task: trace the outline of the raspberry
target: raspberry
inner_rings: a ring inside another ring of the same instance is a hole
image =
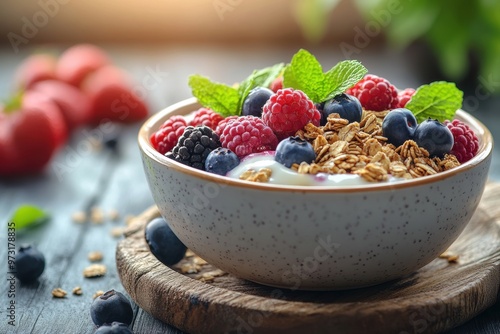
[[[153,146],[156,150],[162,154],[164,154],[171,150],[176,144],[179,138],[182,134],[187,125],[187,123],[184,117],[178,115],[174,115],[164,122],[158,131],[157,131],[151,135],[150,140]]]
[[[455,119],[452,121],[446,120],[444,123],[450,130],[452,132],[454,139],[454,144],[450,153],[456,156],[459,162],[463,163],[469,160],[474,157],[478,150],[479,146],[479,142],[474,132],[470,129],[468,125],[457,119]]]
[[[318,126],[321,118],[321,114],[317,109],[313,102],[308,98],[306,94],[299,90],[295,90],[291,88],[287,88],[279,90],[269,98],[268,102],[263,106],[262,118],[265,124],[269,126],[280,140],[294,135],[299,130],[303,128],[306,124],[311,123]]]
[[[226,124],[220,137],[221,142],[223,147],[227,148],[235,153],[240,158],[252,153],[256,153],[275,149],[278,143],[278,139],[271,128],[266,125],[262,119],[254,116],[241,116],[232,120],[231,120]]]
[[[352,87],[345,92],[348,94],[357,97],[365,110],[380,111],[398,108],[398,93],[396,88],[386,79],[373,75],[367,75]]]
[[[197,126],[204,125],[214,130],[215,130],[219,122],[224,119],[223,116],[217,113],[210,109],[202,107],[195,112],[192,119],[189,123],[190,126]]]
[[[405,108],[406,105],[411,98],[414,94],[415,93],[415,89],[411,88],[407,88],[398,93],[398,104],[397,108]]]
[[[197,127],[187,126],[174,148],[165,155],[167,157],[183,164],[202,170],[205,168],[205,160],[211,151],[221,146],[219,137],[213,130],[206,126],[199,126]]]
[[[222,134],[227,124],[231,121],[238,118],[240,116],[228,116],[218,123],[217,127],[216,127],[215,131],[219,136],[219,138]]]
[[[283,77],[281,76],[279,76],[275,79],[274,79],[269,88],[274,92],[276,93],[279,89],[283,89]]]

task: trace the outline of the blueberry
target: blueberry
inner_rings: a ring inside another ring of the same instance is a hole
[[[132,307],[128,299],[120,292],[113,290],[109,290],[102,295],[94,299],[91,305],[90,310],[91,318],[95,325],[100,326],[104,324],[109,324],[114,322],[118,322],[130,325],[132,321],[133,315]]]
[[[414,133],[417,126],[417,121],[415,117],[411,111],[407,109],[403,108],[399,108],[391,111],[386,115],[383,121],[382,125],[382,129],[383,135],[389,140],[387,141],[397,147],[403,144],[406,140],[413,139]]]
[[[236,154],[227,148],[220,147],[210,152],[205,161],[205,170],[212,173],[220,175],[226,175],[227,173],[238,165],[239,165],[240,161]]]
[[[301,162],[305,162],[310,163],[314,161],[316,157],[313,147],[310,143],[298,137],[288,137],[280,142],[276,148],[275,157],[275,161],[289,168],[295,163],[300,164]]]
[[[24,245],[20,247],[20,248],[15,257],[15,266],[16,268],[15,275],[21,282],[25,283],[29,283],[34,281],[38,279],[43,272],[45,267],[45,257],[39,250],[34,247],[30,245]]]
[[[170,228],[167,223],[163,218],[155,218],[146,225],[145,232],[145,237],[151,251],[159,261],[168,266],[178,263],[184,256],[186,251],[186,247],[177,237]]]
[[[450,152],[454,144],[454,139],[453,135],[447,126],[438,121],[438,120],[429,119],[422,122],[416,128],[414,135],[414,140],[419,146],[424,148],[428,151],[430,156],[434,156],[441,157]]]
[[[343,93],[342,93],[329,100],[325,102],[322,108],[321,113],[321,119],[320,124],[324,126],[327,122],[327,118],[329,114],[335,113],[339,114],[341,118],[347,119],[350,123],[353,122],[360,122],[362,115],[362,107],[359,101],[356,97]]]
[[[245,99],[243,103],[242,110],[242,115],[245,116],[252,115],[257,117],[261,117],[262,112],[262,108],[267,101],[274,93],[273,91],[267,88],[263,87],[257,87],[252,89],[248,95]]]
[[[97,329],[94,334],[133,334],[133,333],[126,324],[118,322],[114,322],[111,324],[104,324]]]

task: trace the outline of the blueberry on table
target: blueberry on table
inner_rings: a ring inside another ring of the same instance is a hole
[[[172,231],[166,221],[162,218],[155,218],[146,225],[145,232],[145,237],[152,253],[159,261],[168,266],[178,263],[184,256],[186,251],[186,247]]]
[[[277,147],[275,153],[275,161],[289,168],[295,163],[299,164],[302,162],[312,163],[316,158],[316,154],[314,150],[312,145],[308,142],[304,140],[299,137],[288,137],[280,142]]]
[[[225,175],[234,168],[239,165],[240,161],[236,154],[227,148],[220,147],[210,152],[205,161],[205,170],[208,172],[220,175]]]
[[[382,124],[382,128],[383,136],[387,138],[389,143],[390,143],[397,147],[403,144],[407,140],[413,139],[416,127],[417,127],[417,121],[415,117],[411,111],[407,109],[403,108],[399,108],[391,111],[386,115],[384,119]]]
[[[359,101],[356,97],[343,93],[342,93],[325,102],[320,110],[321,114],[321,118],[320,125],[325,125],[327,122],[327,118],[329,114],[335,113],[339,114],[341,118],[347,119],[350,123],[355,122],[360,122],[362,115],[362,107]]]
[[[118,322],[114,322],[110,324],[104,324],[97,329],[94,334],[133,334],[133,333],[127,325],[123,323]]]
[[[257,87],[252,89],[248,95],[245,99],[242,106],[242,110],[241,114],[244,116],[253,115],[251,116],[261,117],[262,112],[262,108],[267,101],[274,93],[273,91],[267,88],[263,87]]]
[[[15,275],[21,282],[25,283],[29,283],[34,281],[38,279],[43,272],[45,267],[45,258],[43,254],[37,249],[31,245],[25,245],[21,246],[15,257]]]
[[[421,147],[426,149],[431,157],[436,156],[441,157],[450,152],[454,144],[454,138],[452,133],[447,126],[437,120],[434,120],[429,118],[419,124],[415,130],[414,137],[415,142]]]
[[[90,312],[92,320],[96,326],[101,326],[104,324],[109,324],[114,322],[118,322],[130,325],[132,321],[133,315],[132,307],[128,299],[121,293],[112,289],[106,292],[102,295],[94,299],[91,305]]]

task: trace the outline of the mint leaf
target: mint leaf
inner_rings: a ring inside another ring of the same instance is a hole
[[[191,75],[189,78],[189,85],[191,88],[193,96],[194,96],[198,99],[199,103],[206,107],[211,109],[225,117],[232,115],[237,115],[241,111],[238,110],[240,98],[239,90],[224,84],[210,81],[211,80],[200,75]]]
[[[463,92],[458,89],[454,83],[440,81],[425,85],[420,86],[405,107],[413,113],[419,123],[429,118],[436,119],[442,122],[447,119],[452,120],[457,110],[462,107],[463,96]]]
[[[365,76],[368,71],[359,61],[353,60],[346,60],[339,63],[326,73],[327,80],[333,82],[335,87],[326,97],[318,102],[322,102],[332,98],[348,89],[353,86],[358,82]]]
[[[285,68],[283,86],[289,87],[303,91],[313,102],[323,102],[343,92],[363,78],[368,71],[360,62],[353,60],[349,60],[340,62],[324,74],[321,65],[314,56],[305,50],[301,49],[294,55],[290,64]]]
[[[324,87],[324,74],[321,65],[313,55],[304,49],[300,49],[292,58],[291,62],[285,69],[283,77],[283,87],[289,87],[303,91],[309,98],[315,102],[319,102],[323,96],[325,91],[329,89],[328,87]]]
[[[211,109],[225,117],[235,115],[239,115],[244,101],[252,89],[258,86],[267,87],[271,84],[273,80],[281,74],[285,65],[281,63],[260,70],[256,70],[247,78],[241,82],[237,88],[226,85],[221,83],[213,82],[209,79],[200,75],[193,75],[189,77],[189,84],[193,94],[203,106]]]
[[[238,109],[241,113],[242,106],[245,99],[247,97],[251,90],[257,87],[269,87],[273,80],[277,78],[282,72],[285,66],[282,62],[273,66],[268,67],[260,70],[256,70],[247,78],[241,82],[238,91],[240,95],[240,98],[238,106]]]
[[[15,228],[18,230],[31,226],[41,224],[49,220],[49,216],[46,212],[39,208],[35,206],[31,205],[20,205],[16,210],[10,220],[10,221],[14,223]]]

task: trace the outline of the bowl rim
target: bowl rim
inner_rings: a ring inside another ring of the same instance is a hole
[[[479,140],[479,148],[477,154],[470,160],[453,169],[432,175],[419,178],[394,182],[387,182],[357,185],[335,186],[303,186],[260,183],[226,177],[202,171],[175,161],[164,156],[153,147],[150,141],[151,134],[158,129],[166,119],[174,115],[185,115],[201,107],[196,98],[192,97],[171,105],[150,116],[143,124],[138,133],[138,143],[141,151],[151,159],[164,166],[186,175],[200,179],[204,181],[244,188],[248,188],[269,191],[281,191],[311,193],[344,193],[374,191],[391,190],[413,187],[444,180],[471,169],[478,165],[490,156],[493,150],[493,136],[486,126],[473,116],[461,109],[457,110],[455,117],[467,123],[474,131]]]

